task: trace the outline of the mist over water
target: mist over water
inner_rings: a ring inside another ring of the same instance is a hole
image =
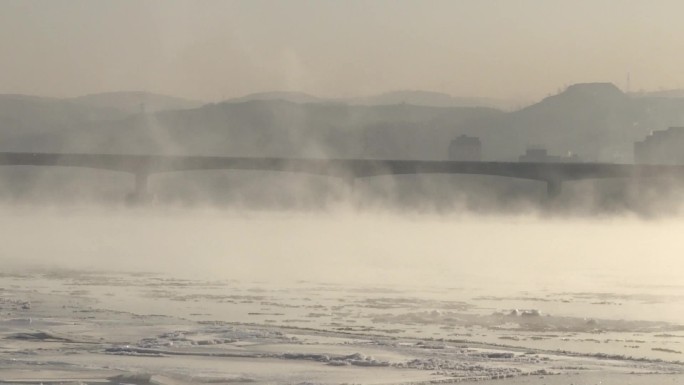
[[[372,1],[54,1],[10,1],[0,3],[0,264],[0,383],[150,385],[231,384],[426,384],[487,382],[531,385],[684,383],[684,106],[681,1],[620,2]]]
[[[171,275],[290,282],[301,280],[349,284],[462,286],[465,280],[474,279],[481,284],[513,284],[533,290],[549,286],[574,288],[606,284],[678,284],[684,269],[684,246],[679,239],[684,226],[678,218],[647,220],[627,217],[587,218],[542,217],[538,215],[500,216],[413,214],[388,211],[360,212],[347,209],[305,212],[180,209],[146,209],[118,210],[83,208],[59,209],[15,208],[5,206],[2,210],[3,245],[1,258],[16,266],[43,266],[72,269],[163,272]]]

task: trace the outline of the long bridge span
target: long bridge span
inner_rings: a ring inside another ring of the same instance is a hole
[[[657,177],[684,178],[684,165],[647,165],[592,163],[534,163],[512,162],[446,161],[355,159],[324,159],[208,156],[71,153],[34,153],[0,152],[0,166],[54,166],[91,168],[131,173],[135,178],[135,187],[131,197],[138,199],[148,196],[147,181],[150,174],[196,170],[247,170],[304,173],[336,177],[352,182],[357,178],[362,178],[385,175],[420,174],[471,174],[497,176],[533,180],[546,183],[548,196],[554,197],[561,193],[563,181],[603,178],[640,178]]]

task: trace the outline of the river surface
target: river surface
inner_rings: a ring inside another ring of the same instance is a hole
[[[0,219],[3,243],[0,256],[7,267],[0,280],[7,302],[11,293],[71,296],[95,304],[98,308],[150,317],[173,317],[200,324],[223,322],[282,330],[286,328],[414,341],[458,341],[505,348],[596,357],[661,361],[678,365],[684,351],[684,245],[681,241],[684,222],[676,218],[647,221],[630,217],[572,218],[532,216],[471,216],[353,212],[342,210],[320,213],[150,209],[110,211],[80,208],[64,209],[5,208]]]

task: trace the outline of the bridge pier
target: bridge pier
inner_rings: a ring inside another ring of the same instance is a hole
[[[138,172],[134,174],[135,179],[134,190],[126,196],[126,202],[130,204],[139,204],[148,202],[152,200],[152,195],[148,191],[148,180],[149,174],[145,172]]]
[[[352,192],[354,191],[355,184],[356,178],[353,176],[347,176],[343,178],[347,186],[349,191]]]
[[[549,199],[554,199],[558,197],[561,193],[562,191],[562,180],[554,178],[555,179],[549,179],[546,181],[547,185],[547,195]]]

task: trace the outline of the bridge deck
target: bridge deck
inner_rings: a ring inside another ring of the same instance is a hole
[[[570,180],[619,177],[628,178],[661,177],[684,178],[684,165],[645,165],[589,163],[541,163],[442,161],[408,160],[344,159],[312,159],[249,157],[192,156],[172,155],[81,154],[37,153],[22,153],[0,152],[0,166],[54,166],[91,168],[127,172],[135,175],[135,187],[133,196],[147,197],[147,180],[149,175],[156,173],[198,170],[244,170],[289,172],[315,174],[338,177],[350,180],[357,178],[385,175],[418,174],[470,174],[498,176],[542,181],[547,183],[547,192],[550,197],[559,196],[563,181]]]
[[[0,165],[10,166],[16,165],[81,167],[119,171],[137,174],[148,174],[164,172],[219,169],[276,171],[306,173],[351,178],[398,174],[474,174],[500,176],[545,181],[558,181],[582,179],[622,177],[630,178],[641,177],[684,177],[684,165],[649,165],[586,163],[532,163],[401,160],[351,159],[321,159],[246,157],[162,155],[90,154],[25,153],[0,152]]]

